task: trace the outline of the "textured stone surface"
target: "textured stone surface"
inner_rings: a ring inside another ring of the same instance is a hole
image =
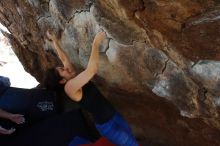
[[[36,77],[38,81],[41,81],[45,70],[60,63],[54,51],[45,36],[46,29],[52,29],[56,32],[62,46],[78,69],[80,70],[86,67],[91,49],[91,44],[96,33],[103,29],[107,34],[108,38],[102,46],[99,53],[101,54],[99,71],[95,80],[104,93],[124,115],[131,124],[136,135],[143,144],[180,146],[191,145],[199,145],[203,146],[212,145],[220,145],[219,134],[220,136],[220,124],[219,113],[220,99],[219,95],[220,91],[220,85],[219,81],[220,69],[219,59],[220,53],[220,0],[177,0],[173,1],[167,0],[62,0],[0,0],[0,22],[9,29],[10,34],[4,33],[10,39],[15,52],[27,71]]]

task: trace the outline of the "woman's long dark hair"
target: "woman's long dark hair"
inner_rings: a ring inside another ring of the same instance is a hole
[[[48,69],[45,73],[43,80],[43,86],[48,89],[50,90],[54,90],[59,91],[64,89],[64,84],[62,84],[58,83],[62,80],[62,77],[61,77],[56,69],[57,68],[52,68]]]

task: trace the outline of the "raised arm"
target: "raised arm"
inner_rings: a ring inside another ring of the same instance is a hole
[[[55,35],[55,34],[48,31],[47,32],[47,37],[52,41],[53,45],[57,52],[58,56],[63,64],[64,66],[64,68],[66,68],[71,72],[75,71],[74,70],[73,66],[69,58],[65,52],[61,47],[56,36]]]
[[[99,49],[101,42],[105,39],[106,35],[104,32],[101,32],[97,34],[94,40],[92,45],[92,49],[88,64],[86,69],[75,77],[71,79],[66,83],[65,87],[65,91],[69,97],[75,101],[78,101],[82,98],[76,98],[75,96],[76,92],[80,90],[97,72],[98,68],[99,54]]]

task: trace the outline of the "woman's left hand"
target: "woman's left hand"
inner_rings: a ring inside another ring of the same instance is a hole
[[[46,33],[48,38],[50,41],[56,41],[56,39],[57,39],[55,34],[49,30],[48,29]]]

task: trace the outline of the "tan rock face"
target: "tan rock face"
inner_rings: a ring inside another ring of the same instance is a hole
[[[219,0],[121,0],[48,0],[19,0],[15,1],[11,0],[0,0],[0,22],[8,28],[11,34],[5,34],[10,39],[15,52],[22,63],[25,69],[41,81],[46,69],[57,65],[60,63],[54,51],[45,36],[46,29],[53,29],[59,37],[62,46],[76,66],[79,70],[86,67],[91,49],[91,44],[96,33],[103,29],[107,34],[108,38],[100,50],[101,57],[99,71],[95,80],[104,93],[122,113],[131,124],[134,131],[139,140],[144,144],[182,146],[189,145],[199,145],[203,146],[212,145],[220,145],[219,134],[220,136],[220,124],[219,113],[220,99],[219,95],[220,91],[220,65],[219,60],[220,52],[220,4]]]

